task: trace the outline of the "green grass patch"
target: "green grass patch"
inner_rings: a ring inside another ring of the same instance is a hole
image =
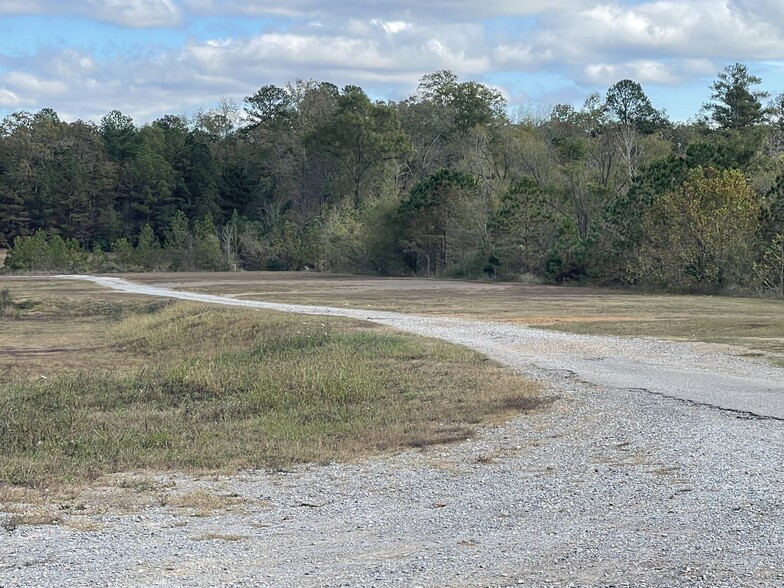
[[[0,381],[0,483],[33,486],[61,482],[81,482],[114,472],[147,470],[230,471],[240,468],[284,468],[296,463],[350,459],[388,450],[464,439],[472,434],[475,426],[539,407],[544,403],[537,387],[471,351],[438,341],[397,334],[367,323],[177,303],[113,302],[112,311],[82,302],[80,307],[51,315],[61,334],[75,325],[83,330],[83,318],[91,313],[100,327],[84,345],[80,362],[62,362],[58,374],[36,378],[8,375]],[[54,304],[46,300],[28,312],[41,322],[40,307]]]

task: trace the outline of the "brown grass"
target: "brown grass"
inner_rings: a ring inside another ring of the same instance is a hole
[[[235,542],[245,540],[249,538],[247,535],[233,534],[207,533],[191,537],[191,540],[198,541],[220,541]]]
[[[457,441],[471,436],[480,424],[498,421],[545,405],[537,386],[468,350],[438,341],[397,334],[378,326],[362,322],[280,314],[128,297],[65,282],[16,279],[8,283],[20,315],[4,323],[0,344],[0,434],[0,482],[37,486],[97,479],[110,472],[175,470],[191,472],[234,471],[238,468],[287,467],[293,463],[356,459],[378,452]],[[149,485],[142,476],[141,482],[128,479],[128,490]],[[57,297],[51,288],[64,284]]]
[[[335,276],[326,274],[259,272],[258,273],[157,275],[139,274],[128,277],[135,280],[181,289],[253,299],[303,304],[311,304],[398,311],[425,315],[450,316],[503,321],[577,333],[628,336],[647,336],[675,340],[701,341],[741,346],[753,351],[783,356],[778,360],[784,363],[784,300],[732,297],[642,294],[633,292],[591,288],[465,281]]]
[[[196,516],[209,516],[215,511],[231,510],[230,509],[245,502],[246,501],[239,496],[220,494],[205,490],[194,490],[185,493],[166,497],[163,505],[170,506],[190,511]]]

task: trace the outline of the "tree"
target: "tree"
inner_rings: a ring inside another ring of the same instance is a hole
[[[754,265],[755,276],[761,289],[773,292],[780,297],[784,297],[784,174],[780,174],[776,178],[775,182],[764,195],[759,218],[759,228],[756,247],[757,253],[757,259]]]
[[[272,85],[265,85],[254,94],[245,98],[245,111],[251,126],[262,126],[269,127],[281,125],[286,126],[290,125],[295,114],[295,105],[292,95],[287,89]]]
[[[639,84],[629,79],[625,79],[618,82],[609,88],[605,101],[606,111],[609,118],[614,124],[612,131],[614,143],[627,169],[628,181],[632,180],[637,171],[642,154],[640,143],[640,135],[649,135],[666,124],[666,116],[660,111],[655,109]]]
[[[410,143],[402,129],[396,112],[391,106],[380,103],[372,103],[362,89],[355,86],[347,86],[338,99],[336,111],[332,117],[314,129],[308,138],[309,143],[331,157],[348,177],[355,206],[359,206],[364,199],[363,186],[371,172],[382,169],[387,162],[398,161],[410,151]]]
[[[643,219],[656,201],[662,194],[675,190],[683,183],[688,171],[687,162],[673,153],[641,168],[627,190],[619,193],[607,203],[601,214],[597,236],[597,243],[591,253],[593,267],[598,268],[605,281],[624,283],[634,282],[637,276],[629,270],[636,262],[644,235],[643,228]]]
[[[769,292],[773,293],[780,298],[784,298],[784,234],[779,234],[761,248],[761,252],[759,260],[754,262],[754,272],[758,285],[763,292]]]
[[[542,273],[543,261],[552,232],[552,215],[547,205],[546,198],[540,185],[534,178],[527,176],[513,182],[505,193],[501,196],[499,206],[491,220],[491,234],[494,254],[503,273]]]
[[[5,261],[5,266],[12,270],[49,271],[70,272],[83,271],[87,266],[87,255],[75,239],[64,239],[57,234],[49,238],[43,230],[39,230],[32,236],[16,237]]]
[[[139,130],[139,147],[133,159],[125,167],[124,175],[127,198],[124,202],[127,206],[124,214],[131,233],[139,231],[145,224],[150,223],[154,230],[160,232],[164,230],[170,217],[179,209],[174,197],[176,182],[176,174],[165,155],[165,133],[158,125],[148,125]]]
[[[605,101],[606,110],[611,120],[625,126],[633,127],[640,134],[649,134],[667,123],[665,114],[661,111],[654,108],[639,83],[625,79],[616,83],[608,89]]]
[[[751,88],[762,83],[760,78],[749,73],[747,67],[739,62],[726,67],[723,71],[718,74],[718,78],[712,85],[711,101],[704,104],[703,108],[718,127],[724,130],[741,130],[757,125],[764,119],[766,112],[762,105],[761,100],[769,97],[769,92],[755,90]]]
[[[743,174],[736,170],[720,170],[699,167],[690,171],[682,186],[659,197],[645,216],[642,225],[644,236],[637,265],[641,278],[661,286],[685,289],[713,289],[746,284],[752,275],[753,258],[751,246],[758,229],[759,202]]]
[[[201,221],[195,221],[194,226],[194,236],[195,254],[197,269],[211,271],[225,269],[220,243],[214,224],[212,217],[208,215]]]
[[[401,203],[399,211],[401,222],[406,227],[404,232],[405,248],[413,257],[411,265],[415,271],[422,271],[426,275],[441,274],[448,270],[454,261],[462,261],[467,251],[474,250],[481,240],[483,227],[477,227],[475,221],[479,218],[472,206],[478,199],[475,193],[477,182],[473,176],[464,172],[443,169],[416,185],[412,190],[408,198]]]
[[[184,271],[190,271],[194,269],[193,258],[193,251],[194,247],[192,234],[189,227],[189,221],[184,212],[178,210],[170,217],[169,226],[165,233],[165,237],[164,248],[171,262],[170,269]]]
[[[487,125],[495,121],[505,120],[506,101],[499,91],[473,81],[459,82],[457,76],[450,71],[444,70],[424,76],[421,80],[418,89],[418,95],[421,101],[429,101],[450,112],[453,123],[460,133],[465,133],[477,126]]]
[[[145,224],[138,236],[137,245],[134,252],[136,261],[146,270],[152,270],[160,265],[160,244],[157,238],[149,224]]]
[[[105,144],[106,150],[110,158],[117,162],[124,162],[132,158],[135,154],[138,147],[138,136],[136,128],[131,117],[123,115],[120,111],[114,110],[102,118],[100,128],[100,132]]]
[[[199,110],[194,117],[195,128],[200,131],[215,139],[224,139],[231,135],[236,129],[240,118],[239,106],[232,100],[227,98],[220,98],[217,108],[205,111]]]
[[[49,241],[45,231],[39,229],[33,236],[20,236],[15,238],[12,246],[9,250],[4,265],[11,270],[19,270],[42,271],[48,269],[48,263],[50,254]]]

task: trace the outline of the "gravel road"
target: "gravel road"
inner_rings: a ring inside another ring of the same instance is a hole
[[[21,526],[0,535],[0,586],[379,586],[782,587],[784,578],[784,371],[737,355],[732,348],[641,339],[577,336],[501,324],[318,307],[302,307],[200,295],[132,284],[116,278],[84,277],[100,284],[129,292],[243,306],[363,318],[411,332],[464,344],[547,384],[556,401],[547,409],[483,431],[467,442],[348,464],[305,467],[283,473],[247,472],[229,477],[195,479],[175,474],[158,476],[157,498],[142,508],[96,512],[86,495],[82,514],[69,511],[55,526]],[[225,507],[197,513],[176,500],[197,490],[226,500]]]

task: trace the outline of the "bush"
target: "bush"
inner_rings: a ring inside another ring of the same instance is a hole
[[[8,253],[5,262],[5,266],[14,271],[53,271],[71,273],[85,270],[88,264],[88,256],[75,239],[64,239],[58,235],[50,237],[43,231],[39,230],[32,236],[17,237]]]

